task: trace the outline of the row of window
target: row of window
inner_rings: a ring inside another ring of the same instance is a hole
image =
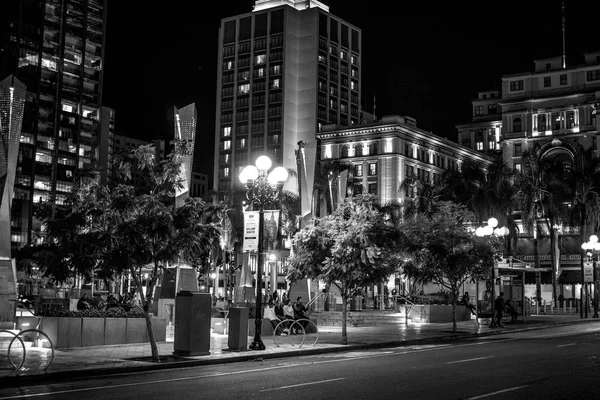
[[[496,104],[488,104],[487,114],[496,114],[498,111],[498,105]],[[474,115],[477,116],[484,115],[484,107],[483,105],[479,105],[474,107]]]
[[[520,91],[524,89],[524,80],[517,80],[509,82],[509,88],[511,92],[516,91]],[[595,81],[600,80],[600,69],[586,71],[586,81]],[[559,77],[559,81],[560,85],[568,85],[568,74],[561,74]],[[544,87],[551,87],[552,84],[550,75],[544,78]]]
[[[370,162],[372,163],[368,163],[368,176],[376,176],[377,174],[377,163],[375,162]],[[356,164],[354,167],[354,176],[357,177],[362,177],[363,175],[363,164]]]

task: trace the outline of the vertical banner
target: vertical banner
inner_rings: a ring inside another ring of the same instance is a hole
[[[585,263],[584,261],[584,281],[585,283],[589,283],[593,282],[593,262],[586,261]]]
[[[264,222],[265,224],[263,232],[263,250],[266,252],[280,248],[279,243],[280,210],[264,210]]]
[[[257,252],[258,250],[259,219],[260,219],[258,211],[244,211],[244,226],[243,247],[243,251]]]

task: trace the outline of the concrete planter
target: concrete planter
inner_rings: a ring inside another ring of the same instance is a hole
[[[147,341],[147,329],[146,322],[145,318],[126,318],[126,343],[142,343]]]
[[[409,319],[410,317],[413,322],[432,323],[448,323],[453,321],[453,310],[452,305],[414,305],[410,307]],[[456,321],[466,321],[470,320],[471,313],[467,307],[463,305],[456,305]]]
[[[56,348],[67,348],[134,343],[145,343],[149,341],[149,336],[147,332],[146,322],[144,318],[81,318],[59,317],[17,317],[17,329],[22,330],[36,328],[40,320],[39,328],[48,336]],[[166,341],[166,319],[158,318],[152,318],[152,328],[156,342]],[[25,334],[27,340],[31,341],[35,339],[36,333]]]
[[[105,336],[104,340],[106,345],[123,344],[127,343],[127,329],[127,318],[105,318],[103,319],[105,326],[104,334]]]
[[[81,333],[81,343],[82,347],[89,346],[100,346],[105,344],[105,323],[103,318],[82,318]]]

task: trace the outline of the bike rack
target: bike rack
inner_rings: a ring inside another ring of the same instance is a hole
[[[54,346],[51,339],[46,333],[41,330],[32,328],[23,330],[15,334],[14,332],[7,330],[0,330],[0,332],[6,332],[10,333],[14,335],[14,337],[11,341],[8,347],[7,353],[7,357],[13,368],[17,371],[22,368],[22,367],[25,362],[27,353],[26,352],[26,348],[24,342],[20,337],[23,333],[35,332],[37,333],[36,342],[40,341],[39,335],[43,335],[46,341],[50,344],[51,356],[48,361],[46,365],[43,369],[46,370],[51,364],[54,358],[55,354],[54,350]],[[16,339],[21,343],[21,347],[23,348],[23,354],[21,362],[18,366],[12,361],[11,352],[12,346]]]
[[[303,326],[299,321],[306,321],[312,324],[315,328],[316,336],[315,340],[312,344],[313,348],[317,342],[319,337],[319,333],[317,325],[312,321],[308,319],[303,318],[296,320],[287,319],[283,320],[278,323],[273,331],[273,337],[275,345],[279,348],[279,344],[277,342],[277,337],[276,333],[279,328],[283,323],[287,323],[292,322],[288,328],[291,333],[293,326],[297,324],[301,328],[303,333],[302,336],[302,341],[299,346],[299,348],[303,346],[305,342],[306,338],[306,332]],[[291,336],[294,336],[288,333],[288,338],[292,346],[296,346],[292,342]]]

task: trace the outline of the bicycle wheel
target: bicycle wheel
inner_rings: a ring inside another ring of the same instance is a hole
[[[37,333],[36,338],[31,349],[29,353],[31,354],[35,352],[41,353],[43,349],[50,349],[50,355],[49,357],[44,354],[40,354],[40,358],[43,362],[44,358],[46,360],[46,364],[43,368],[44,371],[50,366],[55,356],[54,351],[54,347],[52,342],[48,335],[41,330],[37,329],[27,329],[19,332],[12,340],[9,345],[8,350],[9,358],[13,342],[18,338],[22,343],[22,340],[18,337],[23,334],[33,332]],[[44,336],[44,338],[40,339],[40,335]],[[22,368],[23,364],[19,367]]]
[[[13,362],[13,357],[11,357],[10,350],[10,346],[7,350],[7,358],[9,362],[14,369],[16,371],[20,369],[23,365],[25,361],[26,355],[26,348],[24,343],[22,339],[15,333],[9,330],[3,330],[5,329],[1,330],[0,331],[0,332],[4,332],[12,334],[14,336],[13,340],[18,339],[21,345],[22,349],[22,354],[20,363],[18,365]]]
[[[273,331],[273,336],[274,342],[277,347],[279,347],[279,345],[277,341],[277,337],[276,332],[281,328],[283,328],[287,326],[289,329],[290,325],[291,322],[293,326],[293,320],[288,319],[284,319],[286,320],[283,320],[278,323]],[[287,334],[289,335],[289,331]],[[290,343],[293,345],[291,342]]]
[[[308,319],[299,319],[295,321],[302,327],[303,333],[303,337],[302,342],[299,346],[299,348],[303,346],[307,337],[307,334],[306,329],[301,323],[300,325],[300,321],[306,321],[314,326],[315,339],[311,346],[315,346],[318,340],[318,336],[319,336],[317,325],[312,321]],[[311,331],[308,335],[312,335]]]

